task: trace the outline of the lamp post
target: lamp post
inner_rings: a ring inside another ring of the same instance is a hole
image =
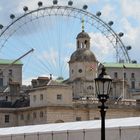
[[[105,140],[105,121],[106,109],[108,108],[105,104],[105,103],[109,97],[109,95],[111,87],[112,80],[110,76],[106,74],[105,68],[103,67],[101,72],[97,78],[95,78],[95,83],[96,93],[99,100],[100,103],[101,101],[101,106],[97,107],[100,108],[101,118],[101,140]]]

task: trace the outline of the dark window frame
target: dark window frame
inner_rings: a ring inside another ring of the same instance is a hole
[[[10,121],[10,115],[5,115],[5,123],[9,123]]]

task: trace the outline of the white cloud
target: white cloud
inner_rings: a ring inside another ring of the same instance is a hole
[[[33,77],[28,77],[30,78],[26,78],[24,79],[23,77],[22,85],[31,85],[31,83],[32,79],[36,79]]]
[[[75,49],[76,47],[76,45],[72,43],[68,43],[66,46],[70,49]]]
[[[92,49],[95,55],[99,61],[107,61],[105,60],[109,58],[107,57],[113,57],[109,54],[112,54],[114,52],[114,48],[113,47],[110,43],[109,41],[103,34],[99,33],[91,33],[89,34],[91,38],[91,43]]]
[[[1,12],[2,8],[0,5],[0,10]]]
[[[45,61],[45,60],[49,62],[52,62],[50,63],[54,66],[58,65],[57,64],[58,52],[56,50],[55,51],[53,47],[51,48],[50,46],[50,50],[45,51],[40,54],[38,54],[38,58],[41,60]]]
[[[82,2],[80,1],[77,2],[80,4],[82,3],[83,4],[94,4],[98,2],[98,0],[82,0]]]
[[[140,45],[140,38],[139,40],[140,32],[140,27],[133,27],[129,21],[125,18],[123,18],[121,22],[124,28],[125,34],[123,38],[125,44],[128,45],[132,46],[132,50],[128,53],[131,55],[131,59],[135,59],[139,62],[140,62],[140,58],[139,57],[138,52],[140,52],[139,43]]]
[[[131,16],[132,17],[137,19],[138,17],[140,20],[140,0],[121,0],[120,3],[122,7],[123,14],[127,17]]]
[[[133,27],[130,23],[126,18],[123,18],[121,21],[124,28],[125,34],[124,38],[127,38],[127,42],[134,43],[135,43],[136,40],[140,31],[139,30],[137,27]]]
[[[113,20],[116,19],[115,8],[114,6],[110,4],[107,4],[103,7],[102,12],[102,17],[109,21],[109,20]]]

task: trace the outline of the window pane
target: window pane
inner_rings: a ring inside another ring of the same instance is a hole
[[[9,115],[5,115],[5,123],[9,123]]]
[[[40,95],[40,100],[43,100],[43,94]]]
[[[62,100],[62,95],[60,94],[57,95],[57,100]]]

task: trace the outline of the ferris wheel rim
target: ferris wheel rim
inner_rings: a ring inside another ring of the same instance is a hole
[[[114,37],[114,39],[118,41],[115,42],[119,43],[119,45],[125,57],[127,63],[130,63],[131,61],[131,60],[128,53],[126,48],[122,40],[121,39],[111,26],[110,26],[104,21],[99,17],[86,10],[75,7],[64,5],[65,6],[61,5],[55,5],[51,6],[46,6],[37,8],[37,9],[26,12],[22,15],[13,20],[11,23],[6,26],[4,30],[2,30],[0,34],[0,39],[6,31],[8,31],[9,28],[23,18],[29,15],[37,12],[43,10],[51,9],[51,10],[55,9],[59,10],[60,9],[69,10],[69,8],[72,12],[72,10],[83,14],[84,15],[91,18],[91,19],[95,19],[97,21],[101,24],[102,24],[103,27],[107,29],[107,31],[111,33],[112,37]],[[110,42],[113,46],[113,42],[110,41],[104,33],[101,32],[103,31],[97,28]],[[58,15],[56,12],[54,16],[57,16]],[[52,16],[51,13],[50,16]],[[75,18],[77,17],[72,17]],[[66,16],[68,16],[67,14]]]

